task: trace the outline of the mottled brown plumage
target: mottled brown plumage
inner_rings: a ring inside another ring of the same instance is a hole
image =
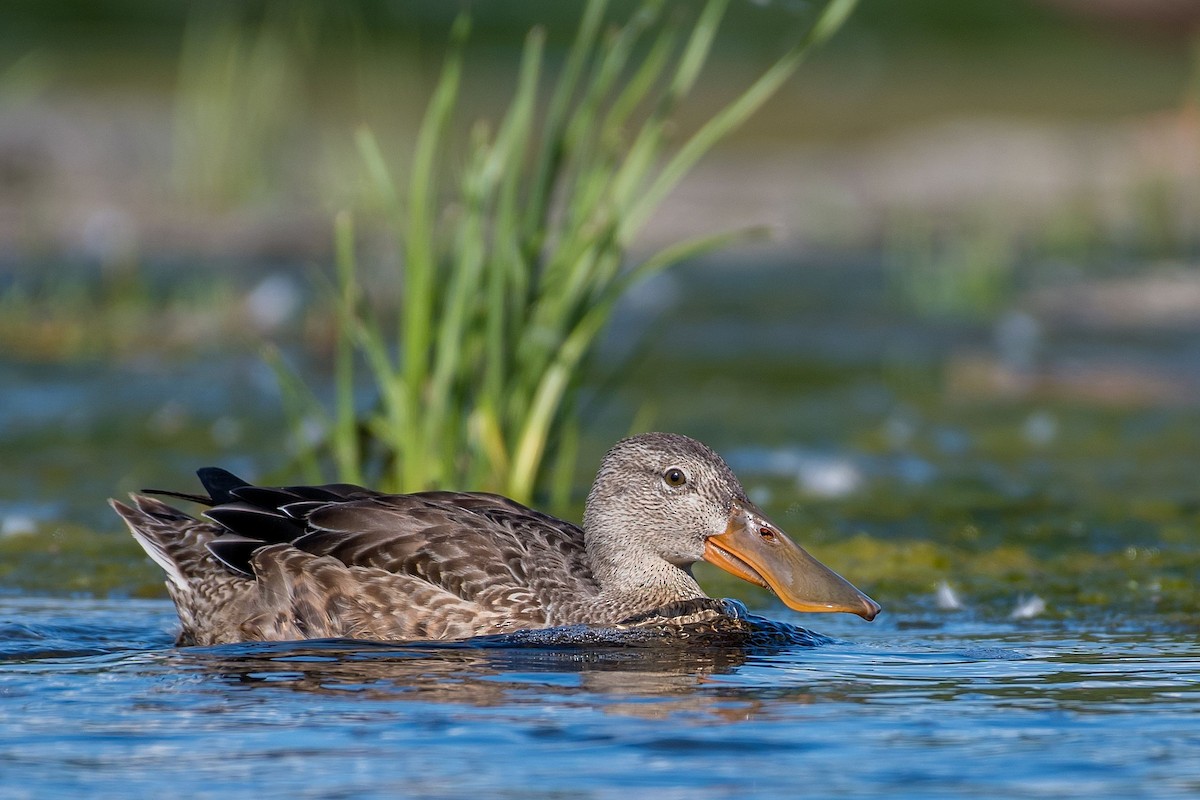
[[[213,644],[251,640],[346,638],[385,640],[453,639],[563,625],[664,624],[660,609],[689,600],[688,619],[722,614],[691,577],[690,567],[732,528],[735,515],[753,525],[770,525],[748,501],[738,480],[716,453],[696,441],[674,434],[646,434],[619,442],[604,459],[587,504],[583,529],[494,494],[451,492],[387,495],[347,484],[273,489],[250,485],[219,469],[200,470],[208,496],[159,492],[211,505],[204,520],[193,518],[153,498],[133,494],[133,506],[111,501],[147,553],[168,572],[167,584],[182,621],[181,644]],[[740,576],[767,586],[767,571],[735,557],[728,548],[721,551]],[[848,607],[842,597],[823,606],[873,616],[878,607],[859,594],[866,603]],[[778,532],[764,527],[752,535]]]

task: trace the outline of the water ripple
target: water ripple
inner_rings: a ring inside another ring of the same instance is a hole
[[[168,603],[0,600],[0,797],[79,795],[102,798],[136,795],[343,797],[421,796],[608,797],[650,792],[661,798],[779,797],[803,793],[860,797],[934,796],[1185,797],[1200,791],[1200,646],[1187,632],[1101,630],[952,623],[932,632],[873,625],[854,639],[817,646],[627,646],[608,637],[570,641],[562,633],[451,644],[393,645],[335,641],[178,649],[170,646],[171,617]]]

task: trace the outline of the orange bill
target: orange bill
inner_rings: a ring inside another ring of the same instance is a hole
[[[787,605],[794,610],[808,612],[847,612],[857,614],[870,622],[881,611],[880,606],[839,575],[821,563],[794,542],[768,519],[759,509],[748,503],[734,504],[726,530],[707,539],[705,543],[705,560],[748,582],[771,589]]]

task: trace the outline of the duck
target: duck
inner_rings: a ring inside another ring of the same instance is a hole
[[[166,585],[181,621],[178,645],[214,645],[253,641],[358,639],[394,642],[453,640],[564,626],[618,628],[646,624],[682,628],[681,618],[700,609],[721,615],[723,606],[707,596],[693,576],[693,565],[704,560],[750,583],[771,589],[786,606],[801,612],[849,612],[871,621],[881,606],[790,539],[749,497],[734,473],[716,452],[697,440],[675,433],[646,433],[619,440],[603,458],[585,504],[582,527],[496,494],[445,490],[393,495],[350,484],[272,487],[256,486],[214,466],[197,471],[205,495],[154,489],[130,495],[130,503],[109,501],[148,556],[166,572]],[[157,498],[193,501],[207,508],[197,518]]]

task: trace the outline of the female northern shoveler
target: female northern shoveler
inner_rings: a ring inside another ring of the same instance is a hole
[[[707,446],[681,435],[652,433],[621,440],[606,454],[586,503],[583,529],[494,494],[453,492],[389,495],[347,484],[275,488],[255,487],[218,468],[198,471],[208,496],[156,492],[210,505],[201,521],[149,497],[133,495],[133,506],[110,500],[147,553],[167,571],[167,585],[182,620],[181,644],[344,637],[381,640],[452,639],[574,624],[617,626],[655,617],[656,609],[707,597],[691,575],[691,566],[702,558],[747,581],[772,589],[789,607],[802,611],[847,611],[872,620],[881,607],[790,540],[750,500],[727,464]]]

